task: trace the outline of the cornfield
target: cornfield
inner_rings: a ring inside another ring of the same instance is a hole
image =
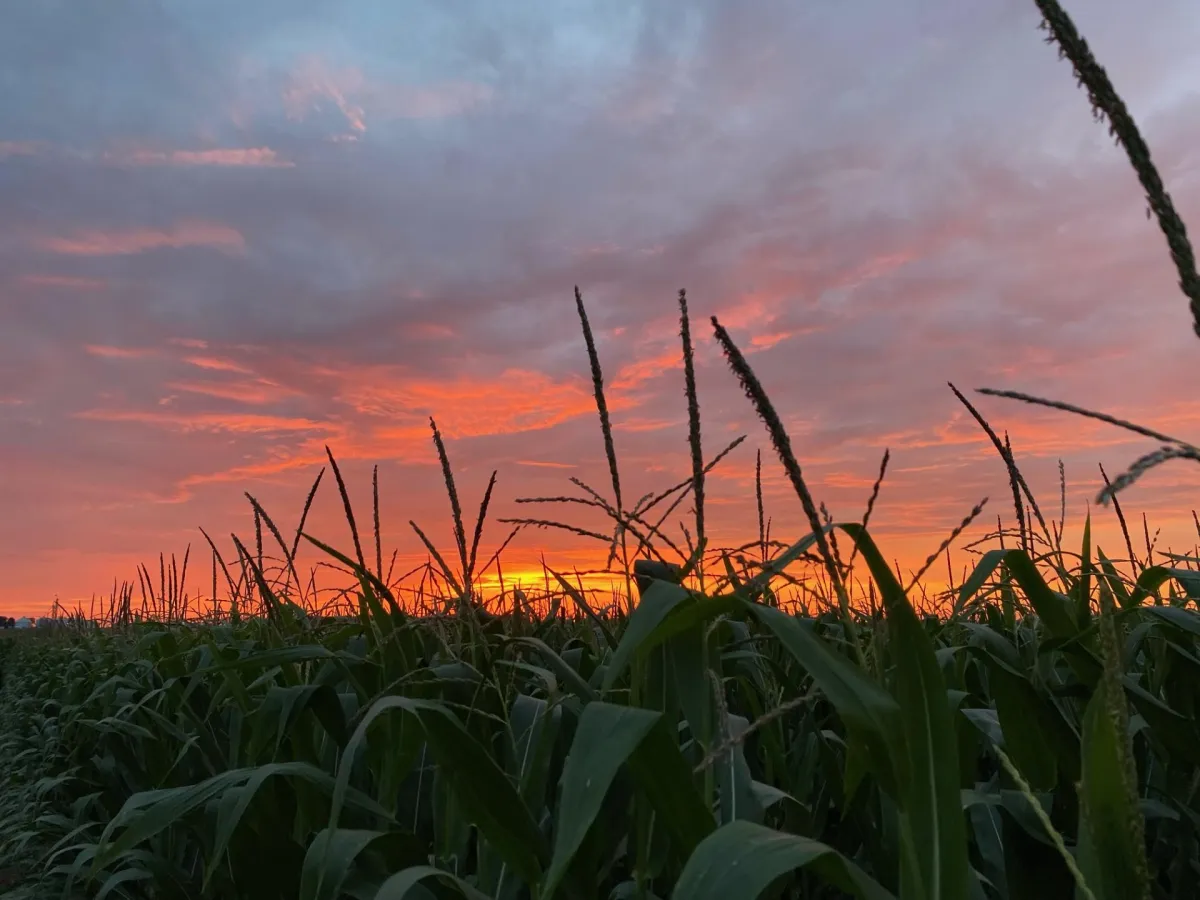
[[[556,572],[539,596],[514,589],[486,599],[478,586],[480,546],[494,477],[470,532],[441,434],[431,426],[453,517],[455,552],[442,555],[413,523],[431,558],[429,588],[415,604],[384,571],[375,502],[375,560],[368,561],[345,483],[330,453],[354,546],[343,553],[306,532],[303,515],[290,543],[254,497],[255,544],[227,563],[211,540],[214,578],[229,588],[223,605],[197,606],[173,560],[141,610],[120,590],[100,616],[74,616],[58,627],[0,636],[0,893],[10,897],[553,900],[827,898],[942,900],[1200,898],[1200,557],[1149,554],[1110,557],[1092,542],[1090,517],[1078,548],[1063,545],[1065,522],[1046,520],[1007,445],[959,393],[995,445],[1010,477],[1016,526],[997,532],[967,578],[927,609],[914,606],[918,575],[904,585],[868,532],[878,481],[861,522],[834,522],[812,496],[780,419],[737,345],[714,317],[713,334],[758,414],[812,528],[790,545],[769,539],[761,513],[758,539],[741,548],[710,547],[705,523],[704,478],[731,448],[705,460],[686,295],[679,297],[692,476],[629,507],[623,495],[600,363],[581,295],[576,293],[611,480],[610,497],[579,481],[580,497],[528,500],[586,507],[612,520],[605,535],[552,519],[510,519],[512,528],[560,527],[604,541],[625,589],[608,605]],[[1134,161],[1200,321],[1200,292],[1190,245],[1127,113],[1070,21],[1053,0],[1038,0],[1048,28]],[[1101,499],[1121,514],[1117,493],[1159,462],[1200,456],[1191,444],[1086,410],[1012,394],[1135,430],[1161,445],[1109,483]],[[335,605],[316,606],[294,566],[302,540],[316,547],[353,582]],[[695,520],[676,541],[662,523],[686,500]],[[929,558],[930,566],[982,511],[982,502]]]

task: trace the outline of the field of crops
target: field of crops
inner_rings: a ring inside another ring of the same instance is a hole
[[[1065,521],[1044,515],[1008,446],[960,393],[1010,473],[1012,520],[975,548],[973,571],[937,597],[921,591],[921,577],[981,512],[981,502],[905,584],[868,533],[878,480],[861,521],[837,524],[812,496],[779,418],[739,349],[714,317],[713,334],[761,420],[810,527],[795,544],[770,539],[759,498],[759,535],[743,547],[711,547],[705,522],[704,478],[731,448],[705,458],[685,294],[679,296],[692,473],[682,483],[628,505],[622,487],[598,355],[580,293],[575,292],[612,485],[542,502],[607,515],[611,535],[550,518],[510,520],[511,528],[562,528],[606,542],[620,588],[604,602],[581,583],[548,570],[545,590],[482,594],[479,548],[493,485],[468,528],[442,436],[431,422],[453,521],[455,549],[442,554],[413,523],[430,556],[418,590],[384,569],[375,498],[374,547],[365,548],[340,470],[329,456],[353,541],[342,553],[304,531],[318,476],[299,524],[287,538],[253,497],[254,535],[228,561],[211,539],[213,589],[202,598],[187,589],[187,559],[140,572],[141,604],[128,584],[98,610],[64,617],[57,627],[0,634],[0,897],[127,898],[613,900],[752,900],[756,898],[1193,900],[1200,897],[1200,557],[1135,548],[1116,494],[1168,459],[1200,460],[1198,447],[1100,414],[1013,394],[1130,429],[1158,443],[1097,498],[1123,527],[1122,553],[1093,546],[1090,518],[1073,546],[1064,544]],[[1132,158],[1200,323],[1200,281],[1187,237],[1124,107],[1057,2],[1038,0],[1049,30]],[[295,565],[301,544],[315,546],[351,587],[322,602]],[[663,524],[680,507],[692,521],[673,539]]]
[[[633,611],[592,612],[576,589],[539,615],[519,603],[498,616],[465,604],[447,614],[408,614],[370,568],[343,558],[360,576],[360,611],[353,617],[318,617],[293,604],[253,557],[244,558],[260,602],[222,622],[128,623],[100,630],[68,625],[52,634],[15,634],[2,641],[0,865],[26,888],[9,896],[271,898],[752,898],[756,897],[973,898],[1199,896],[1200,615],[1188,607],[1200,572],[1142,565],[1136,580],[1085,542],[1079,553],[1025,535],[1033,548],[988,551],[943,618],[920,617],[861,525],[841,525],[873,580],[879,611],[797,617],[780,608],[768,588],[776,573],[815,547],[813,536],[762,563],[734,567],[689,588],[664,578],[671,570],[643,562]]]

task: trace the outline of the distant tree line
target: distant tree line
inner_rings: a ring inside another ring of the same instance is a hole
[[[0,628],[14,628],[16,624],[15,618],[11,617],[0,616]]]

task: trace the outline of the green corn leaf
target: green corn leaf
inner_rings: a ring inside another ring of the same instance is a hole
[[[910,851],[901,856],[901,896],[907,900],[967,900],[969,888],[966,830],[961,803],[957,742],[945,684],[930,637],[915,614],[895,576],[864,529],[856,524],[841,526],[854,539],[882,594],[891,645],[901,649],[895,655],[894,691],[900,710],[903,742],[893,741],[894,753],[904,756],[905,780],[901,787],[901,820]]]
[[[348,743],[340,764],[330,817],[330,827],[336,829],[357,751],[365,743],[367,731],[373,722],[386,712],[401,711],[415,717],[424,731],[433,754],[453,786],[457,803],[472,823],[521,878],[530,884],[540,880],[542,868],[549,855],[542,832],[514,786],[488,753],[445,706],[438,702],[389,695],[377,700],[366,712]]]
[[[299,900],[340,900],[342,889],[357,859],[369,848],[387,846],[389,862],[410,866],[420,863],[424,854],[422,844],[412,836],[404,833],[357,829],[323,829],[314,838],[305,854],[301,875]]]
[[[959,590],[955,605],[950,618],[956,619],[1004,561],[1008,551],[1003,549],[992,549],[983,554],[971,573],[963,583]]]
[[[661,717],[629,757],[629,765],[640,790],[646,795],[664,828],[669,832],[683,858],[690,856],[696,846],[717,827],[712,813],[697,789],[690,768],[679,747],[677,736]]]
[[[1123,697],[1109,698],[1105,682],[1101,683],[1088,705],[1084,718],[1080,836],[1080,867],[1087,883],[1098,900],[1142,900],[1150,897],[1145,851],[1141,843],[1141,816],[1135,786],[1127,783],[1125,760],[1128,737],[1119,732],[1115,718],[1110,711],[1111,701],[1124,703]]]
[[[1138,576],[1130,601],[1131,605],[1139,604],[1149,597],[1157,595],[1158,590],[1169,581],[1174,580],[1183,590],[1186,597],[1195,602],[1200,602],[1200,572],[1195,570],[1160,566],[1152,566],[1143,570]]]
[[[895,900],[894,896],[855,865],[829,846],[807,838],[781,832],[743,820],[738,820],[723,826],[700,843],[683,870],[672,894],[673,900],[756,900],[778,878],[799,869],[811,872],[816,878],[859,900]]]
[[[562,775],[562,793],[558,811],[552,860],[541,886],[541,895],[552,897],[597,815],[617,773],[659,720],[661,714],[653,711],[596,702],[585,706]]]
[[[449,872],[429,866],[414,866],[392,875],[383,882],[374,896],[374,900],[422,900],[430,895],[423,887],[422,882],[433,881],[464,900],[492,900],[484,894],[460,878]]]
[[[1200,614],[1191,610],[1168,606],[1148,607],[1144,610],[1145,614],[1167,624],[1178,631],[1196,637],[1200,637]]]
[[[1058,764],[1052,745],[1042,730],[1039,714],[1044,701],[1027,679],[1012,673],[1005,665],[993,664],[989,671],[990,684],[1006,749],[1018,769],[1035,790],[1051,790],[1058,782]]]
[[[709,597],[692,593],[682,586],[663,581],[653,581],[631,616],[617,648],[613,655],[603,681],[603,690],[609,691],[634,660],[643,656],[669,639],[685,632],[699,623],[710,620],[739,607],[742,601],[731,595]]]
[[[1003,562],[1025,593],[1039,618],[1052,636],[1062,639],[1074,638],[1078,630],[1066,598],[1050,588],[1036,566],[1022,550],[1009,550],[1004,555]]]
[[[530,637],[513,637],[505,639],[507,643],[526,646],[538,653],[553,672],[562,682],[563,686],[582,700],[588,702],[599,699],[599,695],[578,672],[575,668],[541,639]]]
[[[1091,625],[1091,591],[1094,568],[1092,556],[1091,523],[1090,511],[1085,518],[1082,541],[1081,552],[1080,574],[1073,588],[1076,611],[1076,628],[1081,631],[1086,630]]]
[[[828,645],[803,628],[795,618],[777,608],[746,602],[747,609],[774,634],[799,663],[808,671],[834,707],[847,727],[858,735],[864,746],[874,774],[886,791],[893,794],[897,789],[898,780],[889,748],[899,727],[899,707],[891,695],[871,679],[849,660],[829,649]]]

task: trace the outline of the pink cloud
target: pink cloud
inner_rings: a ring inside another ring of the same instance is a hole
[[[632,418],[626,417],[614,425],[614,429],[621,432],[652,432],[678,426],[683,419],[677,418]]]
[[[106,282],[100,279],[50,274],[29,274],[21,276],[20,281],[24,284],[36,287],[44,287],[83,290],[99,290],[107,287]]]
[[[114,410],[94,409],[75,414],[77,418],[98,421],[143,424],[180,432],[222,432],[248,434],[315,431],[332,433],[338,430],[336,425],[304,418],[293,418],[269,415],[202,413],[192,415],[159,413],[136,410]]]
[[[118,162],[136,165],[162,165],[273,168],[294,168],[294,163],[280,157],[276,151],[268,147],[251,148],[217,148],[202,150],[182,150],[160,151],[143,149],[121,154],[112,154],[107,157]]]
[[[455,337],[455,330],[447,324],[429,322],[427,323],[418,323],[412,326],[411,330],[415,334],[437,339],[449,339]]]
[[[0,159],[17,156],[32,156],[37,154],[42,149],[42,145],[38,142],[26,141],[0,141]]]
[[[252,374],[252,370],[234,361],[216,357],[204,356],[190,356],[185,358],[185,362],[191,365],[205,370],[229,372],[244,374]]]
[[[369,94],[383,117],[407,119],[437,119],[455,117],[493,99],[494,91],[489,85],[462,81],[449,81],[435,84],[418,86],[398,85],[380,86],[371,90]]]
[[[138,229],[103,231],[95,230],[78,232],[70,237],[54,237],[37,241],[41,248],[58,254],[87,256],[109,256],[132,255],[164,248],[208,247],[228,252],[244,252],[246,244],[240,232],[229,226],[207,222],[193,221],[181,223],[168,230]]]
[[[330,103],[341,113],[352,132],[361,133],[366,132],[365,113],[362,107],[352,102],[348,97],[361,91],[366,80],[360,69],[353,67],[339,69],[331,67],[322,57],[304,57],[291,75],[281,98],[289,118],[302,121],[311,113],[318,110],[326,103]]]
[[[495,91],[489,85],[466,81],[454,80],[422,85],[394,84],[370,80],[359,67],[337,68],[320,56],[310,56],[302,59],[290,76],[281,98],[288,117],[300,121],[327,106],[335,108],[344,119],[351,134],[337,136],[343,140],[352,139],[366,132],[368,118],[393,119],[440,119],[460,115],[492,99]]]
[[[111,359],[138,359],[156,355],[157,351],[146,348],[130,348],[102,345],[86,345],[84,350],[91,355]]]
[[[174,391],[196,394],[248,404],[264,404],[276,401],[295,394],[294,391],[262,379],[256,381],[224,383],[200,382],[172,382],[167,384],[167,388]]]

